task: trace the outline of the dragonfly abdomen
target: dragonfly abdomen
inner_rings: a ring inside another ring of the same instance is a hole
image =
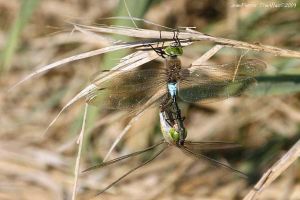
[[[171,97],[174,98],[177,94],[177,83],[176,82],[174,83],[175,82],[171,82],[167,84],[168,91]]]

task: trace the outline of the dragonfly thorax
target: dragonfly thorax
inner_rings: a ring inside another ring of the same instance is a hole
[[[179,58],[175,57],[171,57],[167,59],[166,60],[166,69],[168,82],[176,82],[180,80],[180,79],[181,73],[180,75],[181,69],[181,62]]]

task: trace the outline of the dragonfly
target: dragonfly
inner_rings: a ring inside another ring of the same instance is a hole
[[[255,76],[263,72],[267,65],[263,61],[256,59],[247,59],[240,62],[238,66],[235,62],[227,64],[215,65],[191,65],[188,67],[183,67],[179,57],[183,54],[183,50],[178,39],[174,36],[175,42],[167,47],[155,48],[151,47],[155,52],[165,59],[165,66],[160,66],[146,67],[142,65],[132,70],[123,71],[117,70],[107,70],[97,75],[92,83],[98,88],[91,93],[87,100],[88,103],[96,106],[100,105],[104,108],[125,110],[129,111],[129,115],[133,114],[136,115],[142,112],[146,109],[152,106],[159,106],[162,112],[170,103],[177,105],[177,97],[186,102],[194,102],[228,98],[232,96],[239,96],[255,82]],[[104,80],[103,82],[103,78],[111,74],[117,74],[111,78]],[[184,135],[180,135],[180,142],[184,142]],[[107,97],[106,101],[102,98]]]
[[[205,160],[216,166],[219,166],[236,173],[242,177],[247,178],[247,175],[240,171],[234,168],[210,157],[198,152],[201,151],[216,150],[234,148],[241,147],[237,143],[220,141],[206,141],[196,142],[184,140],[187,136],[187,132],[184,126],[182,119],[177,117],[179,114],[177,108],[179,107],[172,103],[163,111],[159,113],[161,130],[164,139],[158,143],[151,146],[145,149],[128,154],[99,164],[86,169],[82,172],[87,172],[114,164],[131,157],[137,156],[155,149],[161,147],[154,155],[144,162],[130,170],[117,179],[100,191],[97,195],[99,195],[103,193],[112,187],[126,177],[138,169],[150,163],[160,155],[166,150],[171,147],[175,147],[180,149],[183,153],[197,159],[201,160]],[[184,131],[184,135],[185,135],[183,144],[178,142],[180,137],[181,131]]]

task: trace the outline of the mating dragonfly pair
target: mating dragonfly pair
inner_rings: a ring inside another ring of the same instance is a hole
[[[178,104],[177,98],[187,102],[194,102],[211,99],[227,98],[231,96],[237,96],[241,94],[251,85],[255,82],[254,77],[263,71],[266,67],[265,63],[256,59],[247,59],[239,64],[207,65],[192,65],[186,68],[182,67],[179,57],[184,53],[179,40],[176,36],[174,31],[174,43],[166,47],[151,47],[156,53],[165,59],[165,66],[158,66],[151,68],[140,67],[130,71],[124,71],[117,73],[113,70],[103,72],[93,82],[98,88],[97,92],[92,94],[87,103],[98,105],[99,101],[103,107],[118,109],[127,109],[129,113],[137,115],[149,107],[156,106],[160,106],[160,122],[164,140],[160,143],[143,150],[108,161],[87,169],[86,171],[106,166],[122,160],[151,150],[161,145],[165,146],[151,158],[145,162],[128,172],[101,191],[101,193],[107,190],[126,176],[134,171],[150,162],[154,159],[170,146],[175,146],[181,149],[185,153],[200,159],[205,159],[215,164],[226,168],[238,173],[244,177],[243,173],[202,154],[195,153],[192,149],[216,149],[237,147],[235,143],[219,142],[196,142],[186,141],[187,134]],[[114,73],[118,74],[113,77],[115,78],[103,81],[103,77]],[[106,92],[107,101],[103,101],[103,96]]]
[[[98,89],[90,94],[88,101],[89,104],[100,105],[105,108],[128,110],[130,114],[137,114],[152,106],[166,107],[170,100],[177,103],[177,96],[182,100],[188,102],[194,102],[213,99],[227,98],[231,96],[237,96],[241,94],[255,82],[254,77],[266,69],[266,63],[256,59],[248,59],[238,64],[234,63],[218,65],[192,65],[183,69],[179,57],[183,52],[181,45],[174,32],[174,38],[175,42],[171,46],[163,47],[151,48],[164,58],[166,63],[165,66],[157,66],[150,68],[146,68],[142,66],[129,71],[115,70],[104,71],[97,76],[93,82]],[[103,81],[103,79],[112,74],[116,74],[111,78]],[[103,97],[107,97],[107,101],[103,101]],[[181,143],[183,139],[183,135],[181,135]]]

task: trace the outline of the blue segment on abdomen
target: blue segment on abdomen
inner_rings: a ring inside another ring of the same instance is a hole
[[[177,83],[168,83],[168,92],[170,93],[171,97],[172,97],[176,96],[177,92]]]

